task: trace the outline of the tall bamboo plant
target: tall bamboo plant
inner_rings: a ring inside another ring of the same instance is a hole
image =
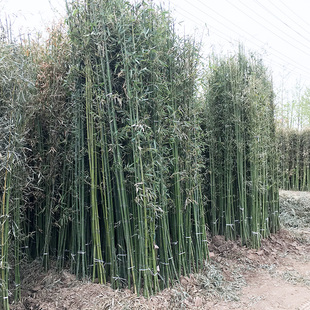
[[[90,205],[91,235],[93,249],[91,256],[93,277],[102,282],[109,280],[116,287],[126,284],[137,292],[147,296],[170,284],[174,278],[201,267],[207,255],[206,233],[202,200],[200,174],[199,127],[194,111],[198,51],[195,44],[177,36],[173,28],[173,23],[169,16],[151,3],[144,2],[136,6],[116,0],[111,2],[91,1],[69,7],[69,25],[75,60],[71,76],[75,86],[73,94],[79,115],[87,140],[88,163],[84,166],[85,172],[78,171],[90,177],[90,183],[83,186],[90,187],[90,197],[84,197]]]
[[[299,129],[278,128],[277,133],[277,145],[281,158],[279,170],[280,188],[287,190],[309,190],[309,169],[310,165],[309,156],[309,129],[297,130]]]
[[[253,56],[246,56],[241,47],[236,56],[213,58],[210,63],[210,67],[206,89],[206,108],[205,125],[206,131],[206,148],[205,152],[207,165],[206,174],[206,186],[210,201],[208,209],[208,219],[210,228],[213,234],[223,234],[229,239],[234,239],[239,235],[244,243],[250,243],[255,247],[259,247],[261,238],[278,229],[278,201],[277,162],[275,138],[274,110],[272,85],[265,68],[258,59]]]
[[[0,50],[2,56],[0,62],[0,116],[1,120],[0,145],[0,177],[1,211],[0,229],[1,238],[0,242],[1,258],[0,262],[1,276],[1,305],[3,309],[8,309],[11,296],[14,300],[18,300],[20,296],[20,263],[24,256],[22,249],[24,245],[23,241],[25,237],[23,230],[23,217],[24,212],[22,194],[23,188],[27,182],[25,164],[25,130],[27,122],[30,112],[26,109],[25,104],[31,96],[31,92],[34,88],[34,84],[31,83],[31,72],[28,60],[24,53],[24,46],[14,41],[9,34],[9,29],[3,33],[1,28],[0,35]]]
[[[20,299],[20,265],[30,258],[41,258],[45,267],[49,267],[49,258],[63,252],[66,248],[68,241],[64,240],[69,220],[68,214],[71,199],[69,182],[66,177],[71,175],[70,161],[72,160],[67,141],[70,131],[70,114],[66,105],[67,90],[64,86],[64,74],[60,73],[59,67],[64,71],[61,60],[65,61],[63,32],[58,29],[51,33],[49,40],[44,44],[35,40],[23,40],[19,42],[5,40],[1,42],[1,51],[4,56],[1,60],[0,69],[2,78],[0,86],[1,113],[2,127],[0,138],[1,152],[1,185],[2,205],[1,227],[2,231],[1,238],[2,294],[4,308],[9,309],[9,298],[8,291],[12,292],[15,300]],[[57,51],[61,54],[61,58],[56,59]]]

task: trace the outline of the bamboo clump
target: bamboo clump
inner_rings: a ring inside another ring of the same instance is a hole
[[[199,147],[193,143],[189,145],[199,134],[191,129],[197,127],[193,112],[198,51],[193,43],[175,35],[171,19],[151,4],[143,3],[139,6],[133,7],[120,1],[91,1],[82,6],[69,8],[69,22],[75,62],[71,77],[76,87],[72,93],[78,113],[78,123],[87,138],[87,147],[81,138],[80,149],[86,149],[88,158],[86,175],[89,179],[90,196],[81,201],[81,208],[85,209],[85,204],[90,205],[90,211],[87,215],[91,223],[92,244],[93,248],[87,261],[93,261],[93,278],[98,277],[100,282],[105,283],[108,279],[116,288],[126,284],[137,292],[147,296],[170,284],[170,280],[198,269],[207,256],[206,232],[199,173]]]
[[[280,154],[279,171],[280,188],[287,190],[293,190],[310,191],[310,134],[309,129],[299,130],[295,129],[279,128],[277,131],[277,146],[279,154]]]
[[[11,142],[4,134],[1,145],[8,148],[0,150],[7,160],[3,159],[1,180],[2,208],[2,296],[4,308],[8,309],[8,291],[14,291],[12,276],[9,271],[14,255],[7,250],[14,247],[21,260],[40,258],[46,271],[55,260],[59,269],[68,268],[80,278],[90,277],[101,283],[109,282],[116,288],[127,286],[137,293],[148,296],[169,285],[181,275],[196,271],[203,266],[208,253],[200,170],[202,160],[199,147],[200,131],[195,108],[197,101],[195,94],[199,52],[196,42],[177,36],[170,16],[152,3],[133,6],[122,1],[88,1],[90,2],[68,4],[68,38],[62,28],[54,29],[44,44],[33,41],[13,42],[9,54],[15,49],[20,54],[20,61],[11,61],[17,68],[12,74],[24,73],[22,64],[27,62],[27,79],[6,87],[8,93],[0,92],[4,107],[13,89],[20,92],[22,84],[28,95],[11,97],[13,110],[18,107],[27,111],[14,119],[10,130]],[[10,155],[15,146],[13,139],[20,130],[22,137],[19,148],[21,170]],[[15,239],[8,227],[15,224],[21,234]],[[4,108],[3,112],[8,118],[12,111]],[[11,205],[18,202],[21,206],[11,209]],[[14,274],[18,277],[18,269]]]
[[[264,66],[254,55],[247,56],[241,47],[236,55],[226,57],[214,57],[211,61],[209,74],[206,85],[206,113],[202,124],[205,128],[206,136],[205,150],[206,166],[206,190],[209,198],[208,215],[208,222],[212,233],[225,235],[227,239],[234,239],[240,235],[243,243],[256,247],[260,247],[260,240],[278,229],[278,195],[277,156],[275,140],[275,131],[273,93],[271,81]]]
[[[173,284],[180,276],[199,271],[208,259],[208,229],[212,235],[223,234],[229,239],[241,238],[244,244],[259,247],[261,239],[278,230],[278,201],[279,167],[275,135],[272,83],[266,69],[256,56],[248,57],[241,51],[234,56],[226,58],[214,58],[207,67],[205,76],[201,74],[200,46],[194,39],[182,37],[176,33],[174,23],[168,12],[148,1],[133,5],[121,0],[90,0],[67,3],[67,23],[51,29],[47,41],[29,39],[17,42],[7,36],[5,30],[1,36],[0,81],[0,97],[1,129],[0,133],[1,253],[1,294],[3,309],[9,309],[9,303],[20,298],[20,265],[34,259],[41,260],[45,269],[55,266],[60,270],[67,268],[79,278],[87,278],[100,283],[110,283],[113,288],[127,287],[138,294],[149,296]]]

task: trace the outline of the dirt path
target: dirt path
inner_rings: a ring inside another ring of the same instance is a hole
[[[263,310],[286,309],[310,310],[310,261],[296,261],[296,256],[293,255],[283,260],[281,266],[273,268],[270,270],[260,270],[244,275],[247,279],[247,286],[242,289],[240,293],[240,302],[221,302],[208,305],[210,309],[220,309],[224,310],[233,309],[248,309]]]
[[[262,310],[285,309],[310,310],[310,211],[310,193],[306,192],[280,191],[281,221],[286,231],[272,237],[274,243],[272,248],[274,253],[272,258],[267,261],[265,265],[262,260],[255,270],[245,272],[244,275],[247,285],[241,289],[239,302],[221,302],[211,305],[210,309],[249,309]],[[262,248],[264,252],[269,253],[265,243]]]
[[[51,271],[47,274],[38,272],[39,263],[35,262],[28,266],[27,275],[24,279],[24,288],[22,301],[17,305],[12,305],[12,309],[19,310],[24,309],[43,310],[66,309],[100,310],[115,309],[211,309],[217,310],[244,309],[266,310],[283,309],[310,310],[310,193],[300,192],[282,192],[280,201],[281,209],[281,221],[285,227],[280,231],[262,242],[262,248],[258,251],[241,246],[238,242],[227,241],[221,236],[214,237],[209,244],[211,263],[207,263],[203,272],[183,278],[173,288],[167,289],[147,300],[142,297],[138,297],[128,290],[116,291],[107,286],[85,282],[78,281],[67,272],[58,273]]]
[[[305,263],[293,261],[289,267],[282,268],[282,270],[276,270],[277,275],[273,276],[267,273],[257,273],[256,276],[249,280],[248,285],[242,292],[242,308],[247,309],[267,310],[278,309],[300,309],[305,308],[307,304],[310,310],[310,291],[309,286],[310,276],[309,272],[310,268],[310,262]],[[308,285],[307,287],[302,279],[308,279]],[[296,269],[301,269],[297,274]]]

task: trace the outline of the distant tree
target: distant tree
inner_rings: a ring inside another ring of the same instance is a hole
[[[305,128],[310,127],[310,88],[306,88],[301,97],[300,104],[300,122],[301,128]]]
[[[277,106],[277,112],[278,126],[283,128],[296,129],[301,130],[306,128],[310,126],[310,88],[305,88],[298,82],[294,90],[291,95],[291,99],[287,99],[281,98],[280,102]]]

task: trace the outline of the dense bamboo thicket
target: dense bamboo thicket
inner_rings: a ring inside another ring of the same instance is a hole
[[[241,236],[243,243],[258,247],[261,239],[278,229],[278,179],[272,84],[264,66],[254,57],[247,57],[241,52],[234,57],[213,59],[205,84],[206,104],[202,104],[198,97],[199,46],[195,41],[177,35],[170,15],[150,2],[144,1],[136,5],[120,0],[87,0],[68,4],[67,24],[52,29],[47,40],[14,42],[6,31],[1,31],[0,50],[0,181],[1,207],[0,223],[1,277],[1,296],[3,309],[9,309],[9,302],[20,298],[20,265],[28,260],[39,259],[46,270],[53,264],[59,269],[68,268],[80,278],[89,278],[100,283],[109,283],[115,288],[128,287],[138,294],[150,295],[171,284],[183,274],[194,272],[201,268],[208,256],[207,239],[207,221],[212,234],[222,234],[231,239]],[[309,168],[304,178],[308,180]]]
[[[170,284],[171,279],[190,272],[201,266],[207,254],[206,232],[199,174],[200,155],[199,146],[196,142],[199,132],[194,112],[198,53],[195,42],[180,38],[175,34],[173,24],[168,15],[151,4],[145,2],[135,7],[121,1],[101,1],[97,0],[70,6],[68,20],[73,51],[70,79],[73,85],[72,94],[75,127],[74,136],[75,155],[72,187],[72,197],[74,208],[72,225],[66,235],[71,237],[70,254],[75,256],[74,271],[81,276],[90,273],[102,283],[110,281],[115,288],[125,284],[138,293],[142,292],[147,296]]]
[[[29,236],[26,240],[26,254],[33,258],[41,257],[45,270],[49,268],[50,256],[54,257],[59,254],[60,250],[64,246],[59,234],[70,221],[70,214],[72,205],[69,185],[71,181],[72,165],[74,156],[71,141],[74,128],[72,122],[73,108],[70,100],[69,89],[66,81],[69,65],[70,48],[63,28],[59,25],[50,32],[48,40],[43,44],[37,44],[31,42],[26,53],[31,57],[35,71],[35,93],[29,105],[33,105],[33,112],[28,120],[26,140],[26,162],[28,183],[24,190],[26,212],[25,217],[25,233]]]
[[[229,240],[240,236],[244,243],[251,243],[254,247],[259,247],[261,238],[265,237],[278,229],[278,192],[277,169],[277,153],[275,139],[275,132],[273,94],[272,84],[266,69],[254,55],[247,56],[241,49],[235,56],[224,58],[213,58],[210,65],[210,71],[206,85],[206,112],[204,122],[206,133],[206,186],[209,200],[208,215],[209,227],[213,234],[224,234]]]
[[[287,190],[297,190],[310,191],[310,130],[308,129],[301,130],[293,129],[279,129],[277,132],[277,139],[278,151],[280,155],[280,167],[279,172],[280,188]]]
[[[200,169],[202,162],[199,145],[201,133],[197,117],[196,81],[199,51],[196,42],[176,36],[172,20],[167,13],[147,2],[134,6],[119,0],[78,2],[68,6],[68,21],[69,38],[61,28],[51,31],[49,39],[43,43],[33,41],[18,43],[3,39],[1,43],[1,79],[0,89],[1,111],[1,270],[1,292],[4,308],[9,308],[9,292],[16,292],[15,297],[19,299],[19,261],[29,258],[40,259],[45,268],[49,268],[52,261],[56,262],[58,268],[68,268],[79,277],[89,277],[101,283],[110,282],[114,288],[126,286],[147,296],[169,285],[181,275],[198,270],[207,258],[207,242]]]
[[[0,154],[1,168],[0,172],[1,180],[0,188],[2,200],[1,209],[1,291],[3,309],[8,309],[9,299],[19,300],[20,294],[20,264],[28,258],[42,258],[46,267],[49,261],[50,249],[55,256],[57,240],[53,234],[53,227],[61,227],[65,217],[60,214],[64,211],[60,208],[65,202],[68,210],[71,204],[61,199],[67,190],[63,188],[63,180],[66,176],[62,174],[66,164],[71,164],[70,157],[70,152],[66,152],[66,138],[70,131],[70,116],[68,112],[68,90],[65,86],[64,80],[67,71],[68,53],[67,42],[64,38],[62,30],[58,28],[51,31],[49,39],[45,42],[25,40],[17,42],[12,39],[7,32],[2,31],[0,69],[1,73],[0,94],[1,113]]]
[[[9,303],[10,292],[13,298],[17,300],[20,295],[20,256],[21,243],[24,237],[22,230],[23,214],[23,204],[22,191],[27,181],[24,177],[25,167],[25,129],[29,112],[26,108],[25,104],[30,97],[34,87],[31,78],[33,71],[29,61],[24,54],[23,48],[12,43],[10,32],[1,27],[0,32],[0,125],[0,188],[1,200],[0,231],[0,245],[1,255],[0,267],[1,277],[0,281],[1,295],[1,307],[7,310]],[[9,290],[9,282],[15,284]]]

